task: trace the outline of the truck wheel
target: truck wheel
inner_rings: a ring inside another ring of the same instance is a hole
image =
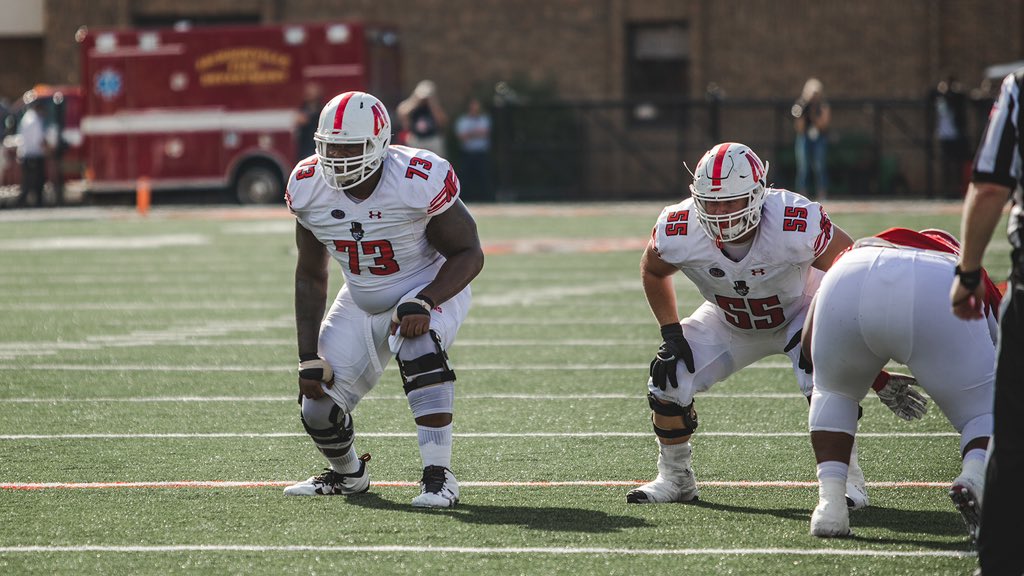
[[[235,190],[238,201],[242,204],[267,204],[280,201],[283,197],[283,188],[280,175],[275,170],[262,166],[252,166],[244,170],[237,179]]]

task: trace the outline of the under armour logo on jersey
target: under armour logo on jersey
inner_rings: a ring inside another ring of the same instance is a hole
[[[351,225],[350,232],[354,240],[359,241],[364,237],[364,231],[360,222],[352,222]]]
[[[741,296],[746,296],[749,292],[749,287],[747,286],[745,281],[734,281],[734,290]]]
[[[370,210],[369,213],[369,218],[374,219],[382,219],[382,211],[376,210]]]
[[[754,276],[759,276],[767,274],[764,268],[758,268],[756,269],[751,269],[751,274]]]

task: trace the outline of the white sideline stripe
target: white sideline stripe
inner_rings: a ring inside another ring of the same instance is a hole
[[[0,251],[36,251],[53,250],[57,251],[80,250],[134,250],[164,248],[171,246],[201,246],[209,244],[209,238],[199,234],[167,234],[141,237],[122,237],[104,236],[82,237],[56,237],[6,240],[0,241]]]
[[[649,556],[734,555],[803,556],[892,557],[933,557],[966,558],[974,556],[974,552],[951,550],[867,550],[776,548],[701,548],[679,549],[605,548],[551,547],[470,547],[391,545],[375,546],[325,546],[197,545],[131,546],[105,545],[82,545],[78,546],[12,546],[0,547],[0,553],[108,552],[119,553],[238,552],[346,552],[395,553],[484,554],[620,555]]]
[[[0,440],[110,439],[221,438],[275,438],[308,437],[305,432],[268,432],[264,433],[248,432],[208,433],[93,433],[71,434],[8,434],[0,435]],[[643,438],[651,438],[651,432],[537,432],[517,433],[495,432],[481,432],[477,433],[453,433],[455,438],[588,438],[592,437]],[[910,438],[960,437],[956,432],[879,432],[875,433],[857,433],[859,438],[889,438],[897,440]],[[809,437],[809,432],[712,432],[701,432],[700,437],[745,437],[768,438],[791,437]],[[359,437],[388,438],[417,438],[416,432],[360,432]]]
[[[250,397],[228,396],[135,397],[39,398],[0,398],[0,404],[9,403],[43,404],[92,402],[103,403],[183,403],[228,402],[295,402],[296,395],[287,396],[256,396]],[[624,400],[633,401],[643,397],[637,394],[596,394],[459,394],[457,400]],[[701,393],[700,399],[801,399],[805,397],[798,393]],[[361,401],[386,400],[390,401],[407,400],[405,395],[393,395],[391,396],[366,396]]]
[[[282,481],[202,481],[116,482],[38,483],[0,483],[0,490],[92,489],[137,488],[245,488],[282,487],[294,484],[296,480]],[[547,488],[570,487],[626,487],[644,485],[645,480],[607,481],[474,481],[460,482],[460,486],[480,488],[523,487],[542,487]],[[700,487],[745,488],[816,488],[819,484],[815,481],[698,481]],[[880,482],[866,482],[868,488],[949,488],[950,482],[905,481],[901,482]],[[419,481],[372,481],[373,487],[407,488],[419,486]]]

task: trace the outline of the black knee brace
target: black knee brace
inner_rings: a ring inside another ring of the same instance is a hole
[[[354,436],[354,424],[351,415],[342,413],[340,406],[335,405],[329,415],[330,427],[319,429],[310,427],[304,417],[300,415],[303,427],[322,453],[328,457],[342,456],[348,451]]]
[[[684,407],[674,403],[666,404],[659,401],[652,393],[648,394],[649,405],[654,413],[665,416],[682,416],[685,428],[679,429],[665,429],[653,424],[653,413],[652,416],[652,424],[656,435],[661,438],[671,439],[690,435],[694,433],[699,424],[693,401]]]
[[[436,347],[436,352],[426,354],[417,358],[405,361],[397,359],[399,367],[403,380],[403,387],[407,396],[412,390],[435,384],[456,380],[455,374],[448,363],[448,356],[441,343],[440,339],[434,331],[430,329],[429,333]]]

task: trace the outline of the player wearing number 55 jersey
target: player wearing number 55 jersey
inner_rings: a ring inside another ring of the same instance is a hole
[[[690,198],[662,210],[641,262],[642,283],[652,311],[661,328],[663,342],[649,370],[648,397],[659,448],[657,479],[627,493],[628,503],[654,503],[695,500],[698,491],[691,466],[690,440],[698,424],[693,396],[757,361],[774,354],[788,354],[803,395],[811,396],[811,363],[801,356],[799,343],[806,309],[824,273],[838,254],[853,243],[849,236],[830,221],[823,207],[796,193],[765,187],[767,167],[748,146],[736,143],[721,143],[706,153],[696,167]],[[881,373],[876,383],[880,398],[902,418],[920,417],[924,410],[923,398],[908,388],[910,377]],[[705,300],[687,319],[679,320],[672,275],[681,271],[695,285]],[[867,505],[867,493],[854,456],[847,490],[848,504],[856,509]]]
[[[389,359],[396,354],[404,387],[417,427],[423,470],[421,493],[411,502],[418,507],[451,507],[459,501],[459,485],[450,469],[455,374],[446,355],[470,307],[470,281],[481,271],[484,259],[473,218],[459,198],[459,181],[448,161],[428,151],[390,145],[391,125],[387,110],[377,98],[363,92],[347,92],[332,99],[321,112],[315,139],[317,153],[297,165],[289,180],[286,199],[296,221],[297,263],[295,277],[295,304],[299,362],[299,384],[302,424],[330,466],[323,473],[286,488],[286,495],[329,495],[363,493],[370,485],[365,456],[356,458],[352,412],[363,396],[377,384]],[[325,317],[329,262],[332,257],[339,264],[346,281]]]

